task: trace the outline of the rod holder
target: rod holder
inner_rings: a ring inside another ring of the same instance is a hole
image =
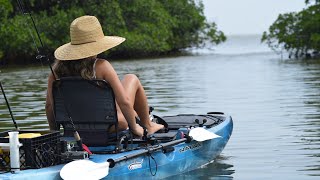
[[[10,150],[10,162],[11,172],[14,173],[19,172],[20,170],[20,153],[19,149],[22,145],[19,141],[19,140],[18,136],[19,132],[15,131],[11,132],[8,132],[9,136]]]

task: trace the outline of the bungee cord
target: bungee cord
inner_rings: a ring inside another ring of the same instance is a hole
[[[153,156],[152,157],[152,152],[148,152],[147,156],[148,156],[149,165],[149,169],[152,176],[155,176],[157,173],[158,167],[157,162]],[[152,171],[151,164],[151,159],[154,161],[155,165],[155,172]]]

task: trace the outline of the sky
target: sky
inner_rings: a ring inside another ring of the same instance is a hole
[[[280,13],[295,12],[300,11],[306,7],[305,0],[203,0],[204,5],[205,9],[204,12],[207,19],[210,22],[214,21],[217,25],[219,30],[221,30],[227,35],[259,34],[261,34],[265,31],[267,31],[269,27],[277,18]]]

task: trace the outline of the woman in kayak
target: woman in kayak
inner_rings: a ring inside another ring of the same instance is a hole
[[[102,79],[108,82],[111,86],[114,92],[117,105],[118,121],[118,131],[124,130],[128,128],[132,131],[132,133],[140,137],[143,137],[143,128],[136,123],[135,117],[138,116],[141,120],[142,125],[147,129],[148,134],[152,134],[163,128],[163,125],[152,122],[149,118],[149,109],[144,89],[136,75],[130,74],[125,75],[122,81],[120,81],[116,72],[110,63],[104,59],[97,58],[97,55],[105,51],[122,43],[125,39],[125,38],[114,36],[105,36],[102,30],[102,28],[97,18],[93,16],[82,16],[73,21],[70,26],[70,30],[71,42],[63,45],[56,49],[54,55],[56,59],[53,68],[55,75],[50,74],[48,78],[48,85],[46,103],[46,113],[49,125],[51,130],[56,129],[54,119],[53,109],[52,84],[56,77],[58,78],[70,76],[80,76],[86,79]]]

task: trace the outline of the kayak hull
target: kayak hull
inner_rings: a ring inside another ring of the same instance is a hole
[[[192,141],[189,143],[182,143],[172,146],[171,151],[166,153],[161,151],[151,152],[149,155],[145,154],[132,159],[122,161],[115,164],[115,167],[109,169],[109,173],[106,179],[132,179],[133,176],[136,179],[160,179],[179,174],[196,169],[211,162],[219,155],[226,145],[232,133],[233,127],[232,117],[223,115],[226,119],[218,125],[206,129],[222,137],[202,142]],[[11,179],[26,180],[30,179],[34,180],[51,179],[61,179],[59,172],[64,165],[64,164],[38,169],[23,170],[15,174],[9,173],[0,174],[0,179],[8,180]],[[144,150],[134,150],[117,154],[95,154],[90,156],[90,160],[97,163],[105,162],[109,158],[115,159]]]
[[[174,151],[170,153],[165,154],[160,151],[152,154],[155,160],[157,165],[155,165],[155,162],[147,156],[144,156],[127,161],[119,163],[113,168],[109,172],[108,179],[129,179],[133,177],[140,179],[157,179],[164,178],[197,169],[198,168],[211,162],[219,155],[226,145],[230,137],[233,127],[233,123],[231,117],[228,117],[224,122],[217,126],[209,129],[208,130],[222,137],[211,140],[200,142],[193,141],[190,143],[182,143],[174,146]],[[137,169],[127,171],[132,165],[136,165]],[[156,173],[155,177],[150,173]],[[149,166],[149,158],[150,162],[151,166]]]

